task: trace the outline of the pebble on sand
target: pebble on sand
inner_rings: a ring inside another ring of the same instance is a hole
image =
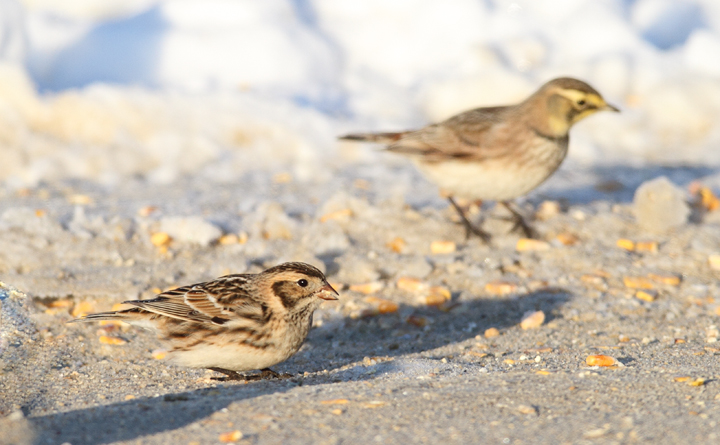
[[[207,246],[220,238],[223,234],[222,230],[213,224],[199,217],[165,217],[160,222],[160,230],[176,241],[200,245],[201,246]]]
[[[635,192],[633,204],[635,217],[638,224],[642,229],[658,233],[662,233],[685,224],[690,214],[690,209],[685,199],[684,192],[665,177],[663,176],[642,183]]]

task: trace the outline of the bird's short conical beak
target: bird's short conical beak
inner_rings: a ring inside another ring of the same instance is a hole
[[[604,107],[601,108],[602,111],[607,111],[620,112],[620,110],[616,107],[612,105],[606,103]]]
[[[318,293],[318,297],[325,300],[338,300],[339,293],[329,284],[325,283],[327,284],[321,288]]]

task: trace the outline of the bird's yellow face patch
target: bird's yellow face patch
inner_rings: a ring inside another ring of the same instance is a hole
[[[592,93],[571,89],[557,89],[552,93],[567,100],[561,106],[551,107],[550,123],[553,130],[559,134],[567,132],[572,125],[589,116],[599,111],[607,110],[612,111],[618,111],[616,108],[606,103],[604,99],[596,93]]]

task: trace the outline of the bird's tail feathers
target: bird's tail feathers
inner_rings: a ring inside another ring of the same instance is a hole
[[[79,322],[91,322],[107,320],[112,320],[129,321],[127,320],[133,318],[130,313],[138,312],[136,308],[119,311],[113,311],[89,314],[83,316],[72,320],[69,320],[68,323]]]
[[[344,140],[368,142],[378,143],[385,144],[391,144],[399,140],[404,135],[408,132],[387,132],[385,133],[363,133],[349,134],[339,137],[339,139]]]

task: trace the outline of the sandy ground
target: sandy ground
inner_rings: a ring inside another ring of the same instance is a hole
[[[138,178],[111,188],[88,182],[61,182],[18,191],[1,190],[3,206],[0,242],[2,324],[0,375],[0,442],[49,444],[140,443],[215,443],[232,440],[249,444],[300,443],[718,443],[720,409],[719,274],[708,265],[708,257],[720,251],[719,214],[695,212],[690,222],[664,235],[644,232],[636,225],[631,202],[635,188],[644,180],[664,175],[683,188],[698,178],[711,185],[718,182],[711,169],[565,168],[522,205],[529,215],[546,199],[561,203],[561,212],[534,222],[547,244],[539,250],[517,251],[517,234],[508,234],[499,209],[488,208],[487,226],[497,235],[492,246],[468,240],[435,189],[406,164],[384,166],[353,164],[331,171],[331,180],[313,184],[262,171],[222,185],[191,179],[168,186],[150,186]],[[294,258],[324,267],[331,281],[342,288],[340,302],[323,304],[303,350],[275,370],[296,375],[289,380],[246,383],[214,381],[212,371],[180,369],[161,360],[161,346],[149,333],[124,327],[65,323],[79,312],[105,310],[125,299],[148,298],[156,291],[233,272],[254,271]],[[197,215],[232,237],[199,245],[182,241],[183,232],[168,246],[153,246],[150,235],[161,230],[163,217]],[[631,251],[616,246],[619,238],[657,243],[657,250]],[[450,291],[450,300],[436,307],[425,303],[431,285]],[[523,330],[519,324],[528,311],[543,311],[546,317],[541,326]],[[601,353],[618,361],[611,367],[587,366],[586,357]],[[639,279],[652,296],[640,300],[624,278]],[[432,253],[432,241],[454,241],[455,252]],[[418,291],[402,288],[403,277],[417,278]],[[489,328],[497,328],[498,336],[485,335]]]

